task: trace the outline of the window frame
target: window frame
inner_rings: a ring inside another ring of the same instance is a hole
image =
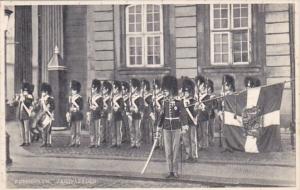
[[[252,51],[251,47],[252,41],[251,30],[252,32],[252,5],[247,3],[248,7],[248,27],[234,27],[233,6],[235,4],[227,4],[228,6],[228,27],[226,28],[214,28],[214,9],[213,4],[211,5],[210,6],[210,12],[209,10],[210,16],[210,44],[210,53],[211,65],[216,66],[221,66],[242,65],[250,65],[252,60]],[[237,31],[247,31],[248,45],[247,44],[248,52],[248,61],[246,62],[234,62],[233,41],[233,33]],[[214,34],[222,33],[226,33],[228,32],[229,33],[228,38],[229,36],[228,44],[229,42],[228,55],[228,61],[227,63],[223,62],[215,62],[214,55],[215,55],[214,46]]]
[[[163,15],[163,9],[162,5],[154,4],[152,5],[159,6],[159,12],[160,16],[159,18],[160,26],[160,30],[159,32],[155,31],[148,32],[147,29],[147,6],[152,4],[132,4],[134,5],[129,5],[125,7],[125,31],[126,41],[125,39],[126,45],[126,67],[133,68],[159,68],[164,66],[164,44]],[[130,65],[130,54],[129,41],[130,37],[141,37],[142,39],[142,64],[140,64]],[[160,38],[160,64],[148,64],[148,37],[155,37],[157,36],[161,37]],[[141,6],[141,13],[142,17],[141,20],[142,24],[142,28],[141,32],[130,32],[129,29],[129,8],[132,7],[138,6],[139,5]]]

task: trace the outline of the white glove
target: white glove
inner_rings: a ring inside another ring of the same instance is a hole
[[[155,116],[153,112],[150,113],[150,117],[154,122],[155,120]]]
[[[184,133],[183,134],[187,132],[189,128],[189,126],[188,125],[184,125],[183,127],[182,125],[182,132],[180,133]]]
[[[161,131],[162,131],[161,127],[157,127],[156,136],[155,134],[155,139],[159,139],[161,136]]]

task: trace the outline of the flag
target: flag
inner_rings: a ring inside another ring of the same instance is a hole
[[[277,83],[277,84],[247,89],[238,94],[228,95],[224,97],[224,116],[223,135],[224,137],[223,146],[228,149],[249,152],[273,152],[282,150],[280,134],[280,108],[282,99],[282,95],[284,87],[284,83]],[[245,119],[250,115],[251,110],[256,110],[256,113],[252,114],[255,116],[250,120],[257,124],[255,129],[254,125],[250,130]]]

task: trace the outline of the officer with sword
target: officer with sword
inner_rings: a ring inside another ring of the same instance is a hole
[[[162,88],[164,96],[163,105],[159,116],[158,125],[156,136],[150,155],[142,171],[143,174],[149,162],[158,139],[163,130],[163,136],[165,148],[165,153],[167,164],[168,170],[169,172],[166,178],[178,178],[179,158],[180,143],[180,139],[181,133],[185,133],[188,129],[188,122],[187,117],[183,103],[175,97],[178,95],[177,83],[177,79],[173,76],[169,75],[163,76]]]

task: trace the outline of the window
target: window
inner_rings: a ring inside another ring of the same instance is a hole
[[[161,5],[133,5],[126,7],[126,61],[128,67],[159,67],[163,65],[163,36],[162,13],[162,9]]]
[[[210,9],[211,48],[211,56],[212,64],[215,65],[243,64],[249,64],[251,61],[250,50],[251,52],[251,39],[250,35],[251,29],[251,6],[247,4],[213,4]]]

